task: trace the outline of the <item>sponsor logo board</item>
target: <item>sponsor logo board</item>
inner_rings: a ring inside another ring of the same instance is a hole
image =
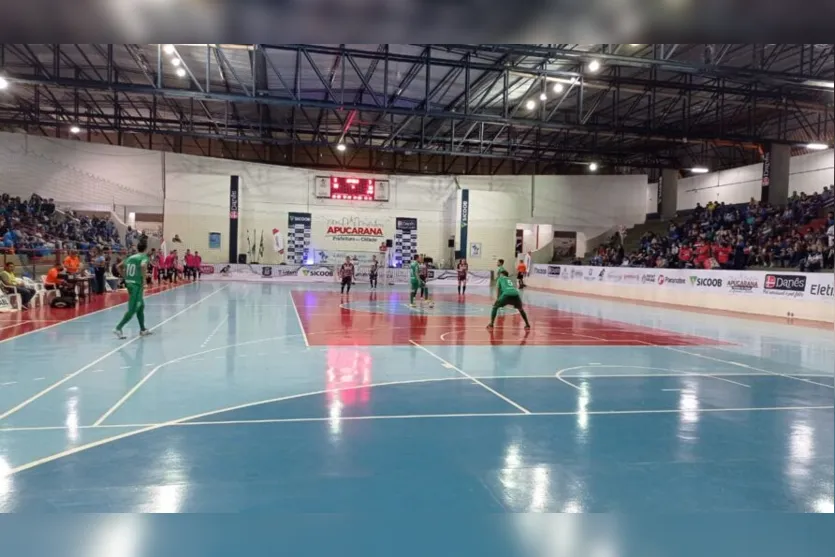
[[[835,294],[835,287],[830,284],[821,284],[815,283],[810,285],[810,295],[817,297],[825,297],[832,298]]]
[[[745,293],[750,294],[759,289],[759,280],[755,277],[744,277],[740,278],[734,278],[727,281],[727,285],[732,293]]]
[[[802,297],[806,289],[807,277],[802,275],[767,274],[764,281],[763,290],[765,294],[791,297]]]
[[[560,276],[561,272],[561,268],[559,266],[553,265],[549,265],[547,269],[547,272],[548,276]]]
[[[675,285],[683,285],[687,284],[687,280],[682,277],[663,275],[659,275],[657,282],[658,285],[672,286]]]
[[[724,282],[723,278],[713,277],[708,277],[690,276],[689,279],[691,285],[695,287],[720,288],[723,286]]]

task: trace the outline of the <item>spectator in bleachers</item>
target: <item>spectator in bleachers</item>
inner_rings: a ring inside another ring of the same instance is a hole
[[[639,250],[618,259],[619,244],[613,240],[599,249],[590,260],[595,265],[616,265],[641,267],[742,269],[752,266],[773,267],[777,266],[810,269],[826,269],[832,267],[833,251],[830,228],[835,226],[832,211],[828,212],[821,226],[821,212],[835,203],[834,186],[828,186],[821,193],[810,195],[794,192],[785,205],[779,207],[758,202],[753,198],[745,205],[733,206],[711,201],[703,208],[699,203],[686,221],[670,223],[665,237],[648,232],[641,237]]]

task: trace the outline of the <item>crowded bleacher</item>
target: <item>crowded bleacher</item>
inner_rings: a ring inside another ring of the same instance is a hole
[[[623,234],[616,235],[598,249],[589,261],[591,265],[669,268],[733,269],[760,268],[791,268],[806,272],[832,269],[835,250],[833,239],[835,187],[829,185],[820,193],[810,195],[794,193],[783,207],[759,202],[752,198],[747,204],[733,205],[712,202],[703,207],[699,204],[686,217],[671,221],[665,233],[645,232],[634,250],[625,250]]]
[[[45,199],[33,193],[28,200],[3,194],[0,197],[0,248],[6,252],[28,253],[34,256],[46,256],[58,250],[76,249],[86,251],[95,247],[122,250],[123,244],[113,222],[109,219],[76,214],[72,211],[57,211],[53,199]]]

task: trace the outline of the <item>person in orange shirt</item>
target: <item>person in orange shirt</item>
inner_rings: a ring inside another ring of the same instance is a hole
[[[68,255],[63,262],[63,266],[68,274],[73,275],[79,273],[81,269],[81,264],[76,250],[71,250]]]
[[[521,289],[525,288],[524,279],[527,271],[527,267],[524,260],[520,260],[517,265],[517,272],[518,288]]]
[[[48,272],[44,280],[44,286],[46,290],[53,290],[57,289],[61,281],[59,275],[63,269],[60,263],[56,263]]]

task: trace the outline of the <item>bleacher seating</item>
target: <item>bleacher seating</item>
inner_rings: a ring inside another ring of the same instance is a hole
[[[685,216],[665,224],[666,231],[660,232],[647,231],[642,234],[627,234],[627,239],[615,236],[592,256],[589,262],[594,265],[671,268],[719,268],[732,269],[785,267],[808,271],[833,268],[834,253],[832,234],[835,187],[829,185],[819,195],[793,194],[786,205],[780,207],[756,202],[753,198],[748,204],[728,205],[721,203],[709,203],[705,208],[699,205]]]

